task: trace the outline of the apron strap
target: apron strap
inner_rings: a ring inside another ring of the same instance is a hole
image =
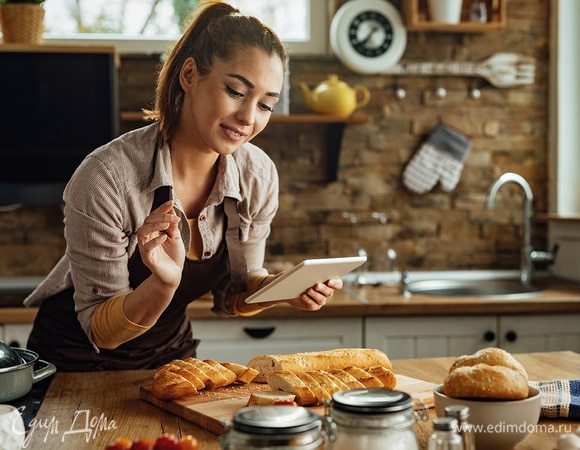
[[[240,234],[240,218],[237,209],[237,201],[227,196],[224,200],[224,206],[227,220],[226,242],[229,256],[230,265],[231,289],[231,294],[237,294],[247,291],[247,268],[245,259],[239,238]]]

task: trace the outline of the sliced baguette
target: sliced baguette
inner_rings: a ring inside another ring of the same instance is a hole
[[[374,376],[370,374],[365,370],[355,366],[351,366],[344,369],[344,370],[352,375],[367,388],[383,388],[383,383],[379,379]]]
[[[367,369],[366,370],[368,373],[374,376],[380,380],[384,388],[389,389],[394,389],[397,384],[397,380],[395,374],[390,370],[382,366],[374,366]]]
[[[346,385],[348,389],[364,388],[365,386],[359,380],[349,373],[344,370],[340,369],[341,370],[332,371],[331,374],[342,381]]]
[[[267,406],[274,405],[281,402],[293,402],[297,396],[294,394],[281,391],[258,391],[251,394],[246,405],[247,406]]]
[[[186,374],[181,374],[186,378],[195,386],[197,390],[201,390],[205,388],[205,384],[203,380],[204,376],[200,372],[198,368],[191,364],[183,360],[176,359],[176,360],[171,361],[170,365],[169,370],[171,370],[171,366],[176,366],[186,371]],[[164,370],[163,366],[160,370]]]
[[[386,354],[376,349],[352,348],[345,348],[332,350],[289,354],[271,354],[261,355],[251,359],[246,366],[259,371],[259,375],[255,379],[256,382],[266,382],[268,373],[272,371],[283,370],[296,372],[301,371],[323,370],[330,371],[345,368],[351,366],[364,367],[381,366],[392,369],[392,365]]]
[[[323,399],[329,397],[329,395],[323,387],[319,383],[310,373],[306,372],[294,372],[296,376],[298,376],[306,385],[310,387],[314,394],[317,400],[315,404],[321,404]]]
[[[206,383],[206,388],[213,389],[227,385],[228,381],[224,375],[217,369],[211,365],[201,360],[191,357],[186,359],[187,362],[189,362],[202,370],[207,376],[208,380]]]
[[[221,362],[222,365],[232,371],[236,374],[236,382],[243,384],[247,384],[253,381],[259,372],[257,370],[244,366],[244,365],[231,362]]]
[[[317,395],[317,404],[321,404],[325,400],[331,400],[334,391],[334,387],[323,374],[319,371],[310,371],[305,373],[310,376],[318,385],[320,389]]]
[[[210,365],[220,372],[224,376],[226,380],[226,385],[232,384],[236,381],[237,377],[235,373],[218,362],[214,360],[210,359],[205,359],[204,362]]]
[[[284,371],[272,371],[268,373],[267,383],[275,390],[279,390],[296,395],[295,401],[301,406],[317,404],[318,399],[308,385],[303,382],[295,373],[288,371]]]
[[[340,379],[333,374],[329,372],[323,371],[324,375],[331,379],[331,380],[337,387],[339,391],[349,389],[349,386]]]
[[[162,370],[157,373],[152,385],[152,392],[158,399],[165,400],[171,400],[181,398],[190,395],[196,394],[198,391],[193,384],[181,375],[170,370]],[[173,366],[177,370],[182,370],[177,366]]]

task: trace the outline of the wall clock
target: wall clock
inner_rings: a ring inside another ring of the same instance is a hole
[[[399,61],[405,50],[407,39],[407,34],[398,10],[386,0],[350,0],[339,8],[332,20],[330,30],[330,41],[333,52],[342,63],[350,69],[356,72],[369,74],[374,73],[380,73],[394,65]]]

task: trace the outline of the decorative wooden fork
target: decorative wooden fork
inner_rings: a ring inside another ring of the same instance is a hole
[[[435,62],[400,62],[382,73],[397,75],[447,76],[466,76],[479,77],[487,80],[494,86],[500,88],[514,87],[533,84],[535,77],[535,58],[513,53],[498,53],[483,61],[477,62],[461,62],[457,61]]]

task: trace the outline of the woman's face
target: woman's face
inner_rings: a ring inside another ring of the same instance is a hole
[[[184,101],[182,106],[179,132],[186,134],[188,142],[200,150],[216,152],[221,155],[230,154],[243,144],[249,141],[264,129],[279,98],[283,83],[284,71],[282,62],[277,55],[269,55],[264,50],[254,47],[247,47],[235,52],[234,57],[228,60],[215,59],[211,71],[207,75],[200,77],[196,70],[195,61],[191,58],[186,61],[181,72],[181,84],[185,94]]]

